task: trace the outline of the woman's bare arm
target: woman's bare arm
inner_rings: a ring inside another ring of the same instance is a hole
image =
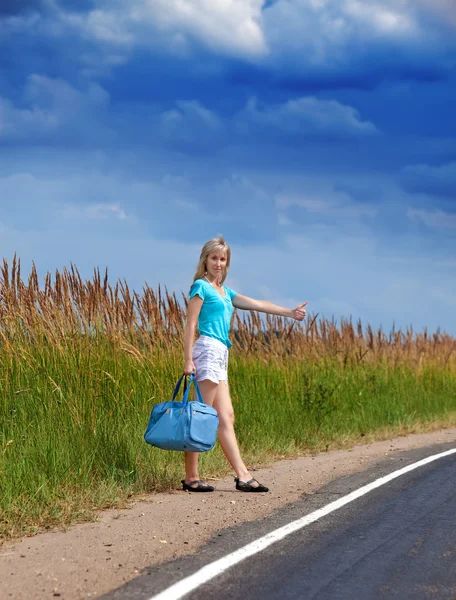
[[[303,320],[306,315],[306,311],[304,307],[307,305],[307,301],[293,309],[288,309],[267,301],[260,300],[256,300],[240,294],[237,294],[232,301],[234,307],[244,310],[253,310],[269,314],[273,314],[284,317],[292,318],[299,321]]]
[[[192,297],[189,301],[187,309],[187,315],[184,339],[184,373],[188,375],[195,370],[195,367],[192,360],[192,349],[194,341],[196,328],[203,301],[198,295]]]

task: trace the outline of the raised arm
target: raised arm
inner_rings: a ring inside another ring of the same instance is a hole
[[[307,301],[293,309],[289,309],[279,306],[267,301],[257,300],[238,294],[232,299],[233,307],[245,310],[253,310],[269,314],[273,314],[284,317],[292,318],[296,320],[301,321],[306,317],[306,311],[304,307],[309,303]]]
[[[187,310],[187,315],[184,339],[184,373],[188,376],[195,368],[192,359],[192,349],[194,341],[196,328],[203,301],[198,295],[197,295],[189,300]]]

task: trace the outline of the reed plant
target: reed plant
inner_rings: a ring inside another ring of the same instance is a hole
[[[133,495],[173,488],[182,476],[182,455],[147,447],[142,438],[152,405],[169,398],[183,363],[182,347],[187,296],[145,286],[140,293],[130,289],[126,281],[110,283],[108,274],[95,269],[91,280],[84,280],[74,265],[45,277],[41,285],[34,265],[26,280],[22,279],[20,261],[15,257],[10,266],[5,259],[0,270],[0,535],[8,537],[91,517],[95,509],[122,505]],[[236,413],[236,431],[249,465],[259,465],[278,458],[347,445],[356,441],[456,423],[456,340],[445,332],[381,331],[347,319],[337,323],[312,314],[303,324],[247,311],[234,316],[230,370],[230,386]],[[215,478],[229,472],[219,447],[201,456],[203,474]]]

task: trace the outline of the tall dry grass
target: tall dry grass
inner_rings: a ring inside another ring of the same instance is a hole
[[[159,286],[156,291],[146,285],[140,293],[131,290],[125,280],[119,280],[113,285],[109,282],[107,269],[103,275],[95,268],[92,279],[84,281],[75,265],[56,272],[54,278],[47,272],[42,287],[34,264],[26,282],[22,280],[20,260],[14,257],[11,267],[5,259],[0,270],[0,336],[4,352],[13,352],[19,339],[31,344],[44,339],[58,347],[62,340],[72,336],[103,336],[124,341],[135,346],[170,350],[182,346],[187,300],[183,292],[180,297]],[[404,331],[393,329],[387,334],[381,329],[374,331],[369,324],[364,327],[360,320],[355,324],[349,319],[342,319],[340,323],[312,315],[302,324],[267,314],[263,319],[257,312],[235,313],[234,322],[233,345],[237,353],[266,359],[275,358],[300,357],[308,361],[317,361],[327,357],[335,358],[342,366],[367,363],[382,363],[394,366],[402,365],[417,368],[430,364],[440,368],[454,367],[456,363],[456,340],[447,333],[439,331],[415,333],[411,327]]]

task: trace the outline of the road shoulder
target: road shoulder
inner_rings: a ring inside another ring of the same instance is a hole
[[[209,494],[200,494],[177,491],[166,494],[154,494],[142,501],[133,503],[126,509],[101,512],[98,522],[76,525],[68,530],[45,533],[3,546],[0,552],[0,576],[5,597],[16,600],[60,597],[68,600],[97,597],[124,584],[138,575],[143,569],[192,553],[219,531],[247,522],[263,518],[280,508],[295,502],[304,496],[313,494],[333,480],[365,470],[379,461],[403,451],[445,443],[456,443],[456,428],[412,435],[356,446],[348,450],[340,450],[280,462],[255,472],[256,477],[271,487],[269,494],[244,494],[235,491],[232,477],[216,481],[216,492]]]

